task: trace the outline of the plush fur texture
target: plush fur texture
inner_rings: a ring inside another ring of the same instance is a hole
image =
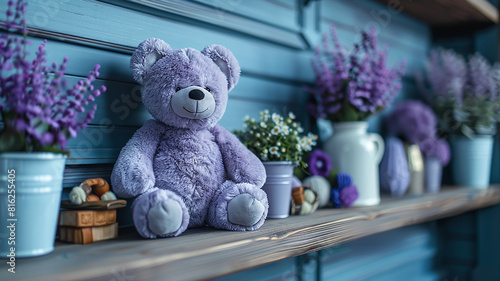
[[[188,228],[209,225],[216,228],[241,231],[258,229],[264,223],[268,208],[267,196],[261,188],[266,178],[265,170],[259,159],[241,144],[235,136],[217,124],[225,111],[229,92],[238,82],[240,70],[237,60],[229,50],[219,45],[208,46],[202,52],[192,49],[172,50],[169,45],[158,39],[151,38],[140,44],[131,59],[131,68],[135,79],[142,85],[142,98],[145,106],[155,119],[147,121],[134,135],[122,150],[114,167],[111,179],[114,191],[121,198],[137,197],[132,206],[136,229],[145,238],[178,236]],[[205,104],[212,106],[215,100],[215,107],[212,114],[203,112]],[[193,90],[197,91],[196,95],[188,95]],[[175,102],[171,102],[174,95],[178,96]]]

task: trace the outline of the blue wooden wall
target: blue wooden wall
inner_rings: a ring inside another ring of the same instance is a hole
[[[420,69],[431,44],[431,32],[428,26],[377,2],[369,0],[330,0],[316,1],[294,0],[94,0],[33,0],[28,3],[27,19],[33,43],[31,53],[46,37],[49,62],[61,62],[64,56],[69,56],[68,71],[69,78],[73,83],[82,78],[98,63],[102,66],[98,84],[105,84],[109,91],[98,98],[98,111],[92,123],[68,144],[72,156],[68,160],[64,178],[65,198],[71,187],[90,177],[109,177],[114,162],[121,148],[150,115],[140,103],[140,88],[133,80],[129,70],[130,55],[139,43],[149,37],[162,38],[174,48],[192,47],[201,50],[204,46],[215,43],[224,45],[231,49],[239,61],[242,71],[240,82],[230,94],[227,112],[220,123],[228,129],[240,129],[244,115],[254,115],[266,108],[283,112],[293,110],[306,125],[309,120],[303,106],[309,97],[300,88],[305,84],[313,82],[314,76],[310,65],[311,47],[319,42],[321,32],[328,31],[329,24],[335,24],[341,41],[347,50],[360,38],[360,31],[376,27],[379,33],[379,42],[390,47],[389,64],[405,58],[409,66],[402,90],[397,100],[418,96],[412,75],[416,69]],[[226,277],[221,280],[325,280],[439,280],[444,275],[436,263],[437,237],[435,224],[422,224],[369,237],[322,251],[280,261],[233,276]],[[381,131],[381,116],[370,119],[370,131]],[[4,17],[6,5],[0,5],[0,20]]]

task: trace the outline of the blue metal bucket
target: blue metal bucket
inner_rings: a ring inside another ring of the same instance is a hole
[[[483,189],[488,188],[490,181],[490,176],[493,142],[493,136],[479,136],[472,139],[455,136],[451,138],[452,156],[452,167],[453,179],[457,185]]]
[[[295,165],[293,162],[287,161],[271,161],[269,162],[263,162],[266,171],[267,179],[262,189],[266,192],[269,204],[269,209],[267,218],[285,218],[289,216],[291,199],[292,182],[293,172]]]
[[[432,193],[438,193],[440,189],[442,178],[442,165],[440,159],[436,157],[425,157],[424,161],[425,177],[425,187],[427,192]]]
[[[5,257],[12,256],[13,251],[16,257],[33,257],[47,254],[53,251],[62,189],[63,172],[65,165],[66,156],[61,154],[47,153],[6,153],[0,154],[0,181],[3,185],[0,189],[0,256]]]

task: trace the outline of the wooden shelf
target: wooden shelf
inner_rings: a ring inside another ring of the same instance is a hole
[[[133,278],[133,280],[195,280],[212,278],[244,270],[289,257],[323,249],[345,242],[373,234],[405,226],[452,216],[469,211],[500,203],[500,184],[485,190],[479,190],[464,188],[448,188],[440,193],[400,199],[385,199],[379,206],[343,209],[322,209],[312,215],[291,217],[286,219],[268,220],[260,230],[248,232],[235,232],[215,230],[207,228],[191,229],[179,237],[173,238],[150,240],[142,239],[133,230],[121,234],[118,239],[85,245],[57,243],[54,253],[41,257],[18,260],[15,279],[20,280],[103,280]],[[0,274],[0,280],[8,280],[7,271],[3,270]]]
[[[499,23],[499,18],[498,9],[486,0],[420,0],[416,1],[404,0],[400,0],[402,7],[402,12],[406,13],[436,28],[455,27],[475,27]],[[388,5],[394,2],[393,0],[377,0]]]

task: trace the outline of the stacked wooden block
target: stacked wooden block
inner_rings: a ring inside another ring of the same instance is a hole
[[[118,224],[116,221],[116,209],[111,210],[61,210],[59,218],[59,239],[64,242],[82,244],[86,244],[98,241],[116,238],[118,235]]]

